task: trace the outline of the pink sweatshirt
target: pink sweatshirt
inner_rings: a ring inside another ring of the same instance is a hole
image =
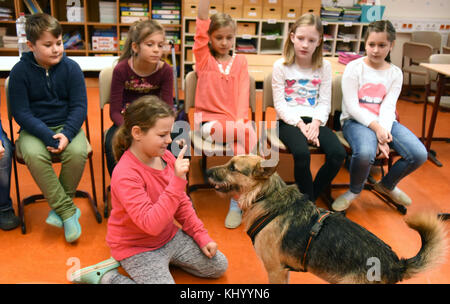
[[[212,55],[208,46],[209,38],[207,32],[210,24],[210,20],[202,20],[197,18],[196,23],[196,31],[193,51],[195,58],[195,70],[198,78],[195,99],[195,112],[202,112],[202,121],[223,120],[235,121],[248,118],[249,98],[249,79],[247,62],[245,56],[237,54],[233,61],[231,68],[228,75],[221,73],[219,69],[217,60]],[[222,63],[224,72],[229,62]]]
[[[191,201],[185,192],[186,181],[174,175],[174,166],[175,158],[168,149],[162,157],[167,165],[162,171],[147,166],[137,159],[128,149],[123,155],[114,170],[111,181],[111,192],[112,210],[108,222],[106,240],[111,250],[112,257],[119,261],[128,257],[147,251],[158,249],[170,241],[179,229],[175,224],[174,219],[181,225],[183,230],[202,248],[212,240],[194,210]]]

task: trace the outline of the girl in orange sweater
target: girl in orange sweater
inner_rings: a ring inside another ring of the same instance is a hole
[[[208,18],[209,8],[209,0],[200,0],[196,25],[196,31],[193,51],[196,62],[195,69],[198,79],[195,100],[195,112],[201,114],[201,119],[195,124],[201,124],[200,129],[204,137],[211,137],[214,141],[223,143],[232,141],[234,154],[247,154],[253,151],[256,145],[257,137],[251,121],[248,120],[249,98],[249,79],[247,62],[245,56],[233,53],[232,50],[235,38],[236,24],[228,14],[218,13]],[[237,228],[241,222],[241,211],[235,200],[231,199],[230,210],[224,223],[227,228]]]

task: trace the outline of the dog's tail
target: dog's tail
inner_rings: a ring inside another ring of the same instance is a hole
[[[407,225],[418,232],[421,237],[422,245],[419,252],[416,256],[409,259],[403,260],[406,268],[402,279],[408,279],[417,274],[423,271],[433,268],[441,263],[445,262],[448,246],[447,234],[443,222],[439,219],[438,219],[436,214],[425,213],[421,213],[410,217],[406,220]]]

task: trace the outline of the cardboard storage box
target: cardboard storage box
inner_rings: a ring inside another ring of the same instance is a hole
[[[263,7],[269,6],[274,7],[274,6],[277,7],[282,7],[283,1],[281,0],[263,0]]]
[[[260,6],[262,7],[263,0],[243,0],[243,6],[251,6],[253,7]]]
[[[197,17],[198,11],[198,2],[191,0],[192,1],[187,1],[184,3],[183,12],[184,17]]]
[[[295,20],[299,18],[301,15],[301,7],[295,7],[283,6],[282,11],[282,15],[281,19]]]
[[[320,16],[321,10],[321,9],[320,5],[316,6],[308,7],[302,6],[301,15],[308,13],[314,14],[315,15]]]
[[[243,9],[243,17],[241,18],[248,19],[261,19],[262,17],[262,6],[244,6]]]
[[[256,23],[250,22],[237,22],[237,35],[256,35]]]
[[[242,18],[243,10],[242,5],[233,4],[227,3],[228,4],[224,4],[224,13],[228,14],[233,18]]]
[[[280,7],[276,6],[264,6],[262,10],[262,18],[265,19],[281,19],[281,5]]]

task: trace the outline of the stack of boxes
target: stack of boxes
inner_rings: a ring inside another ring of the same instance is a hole
[[[256,19],[295,20],[305,13],[311,13],[320,16],[321,0],[210,0],[210,15],[219,12],[223,12],[229,14],[232,18],[243,19]],[[197,16],[199,0],[184,0],[183,6],[184,10],[184,17],[195,17]]]
[[[159,23],[164,24],[180,24],[181,14],[181,10],[179,2],[169,1],[157,1],[152,1],[152,19],[158,20]]]
[[[117,43],[117,36],[115,27],[110,29],[94,29],[94,31],[92,35],[92,50],[95,51],[117,51],[118,46]]]
[[[123,23],[133,23],[137,21],[150,19],[149,18],[148,5],[147,3],[120,3],[120,22]]]

